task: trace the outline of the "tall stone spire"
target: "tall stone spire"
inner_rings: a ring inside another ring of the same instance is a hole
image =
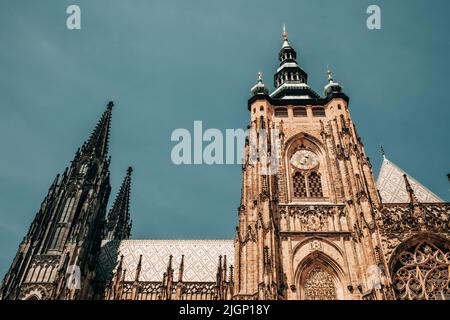
[[[113,205],[108,215],[107,223],[106,228],[106,240],[119,240],[128,239],[130,236],[132,223],[130,219],[130,212],[129,208],[130,204],[131,175],[133,170],[130,166],[127,170],[127,174],[124,179]]]
[[[7,274],[0,290],[0,299],[27,299],[31,297],[39,299],[87,299],[91,294],[89,287],[95,275],[91,270],[98,258],[108,199],[110,193],[108,147],[108,141],[113,103],[110,102],[90,137],[76,153],[74,158],[61,176],[57,175],[52,184],[47,195],[34,219],[27,235],[19,246],[16,256]],[[83,276],[78,288],[65,289],[66,274],[73,272],[73,264],[78,266]],[[35,274],[40,276],[32,279],[26,279],[27,274]],[[42,282],[50,285],[42,287]],[[46,273],[38,271],[46,269]],[[29,287],[35,288],[30,292]]]
[[[413,189],[406,174],[403,174],[404,182],[405,180],[406,191],[408,192],[410,203],[417,203],[418,201],[416,197]]]
[[[385,160],[388,158],[386,158],[386,154],[383,146],[381,144],[380,147],[380,151],[382,155],[384,161]]]
[[[94,130],[91,134],[89,139],[86,141],[81,150],[83,154],[94,153],[97,157],[102,158],[106,158],[108,153],[109,141],[109,135],[111,122],[112,110],[114,104],[111,100],[107,105],[107,107],[98,123]]]

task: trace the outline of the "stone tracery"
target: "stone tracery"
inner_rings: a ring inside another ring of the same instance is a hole
[[[398,299],[407,300],[425,299],[430,300],[444,300],[450,297],[449,279],[450,267],[450,250],[445,252],[433,244],[428,242],[421,242],[405,250],[400,253],[394,270],[393,281],[394,289]]]
[[[310,270],[305,280],[304,285],[304,294],[306,300],[337,300],[336,288],[331,275],[326,271],[318,266],[317,266]]]

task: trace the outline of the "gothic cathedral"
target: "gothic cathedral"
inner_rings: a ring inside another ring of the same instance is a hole
[[[253,299],[310,300],[450,299],[449,275],[450,269],[450,206],[385,157],[376,183],[371,165],[350,115],[349,98],[330,73],[322,96],[308,86],[308,74],[297,64],[297,54],[283,30],[282,46],[278,55],[280,64],[274,76],[275,90],[270,94],[260,75],[248,103],[250,119],[242,173],[242,194],[238,211],[238,221],[234,240],[130,240],[131,225],[129,205],[132,169],[128,169],[122,185],[108,215],[106,209],[110,193],[108,143],[113,103],[109,103],[98,124],[89,138],[77,152],[69,168],[60,176],[56,176],[3,281],[0,291],[0,299],[206,300]],[[263,156],[255,149],[268,145]]]

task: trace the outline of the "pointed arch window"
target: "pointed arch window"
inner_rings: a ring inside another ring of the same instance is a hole
[[[307,197],[307,193],[306,184],[305,178],[303,174],[299,172],[296,172],[293,177],[293,185],[294,197],[299,197],[299,198],[303,197]]]
[[[62,243],[63,237],[65,232],[65,228],[62,226],[58,226],[53,236],[50,247],[50,250],[59,250]]]
[[[73,196],[69,197],[71,198],[66,199],[66,202],[63,210],[61,215],[60,222],[63,223],[67,223],[71,214],[70,213],[72,212],[75,201],[75,197]]]
[[[292,177],[292,187],[293,197],[298,198],[324,198],[320,174],[315,171],[309,173],[303,173],[297,170]]]
[[[85,174],[87,173],[88,169],[88,165],[89,164],[85,163],[81,166],[80,171],[80,173],[84,175]]]
[[[312,172],[308,177],[308,186],[310,197],[318,198],[323,197],[322,185],[321,184],[321,179],[318,173],[316,172]]]
[[[320,267],[317,266],[310,270],[306,277],[304,284],[304,294],[306,300],[336,300],[337,298],[336,287],[333,280],[332,276],[327,271]]]

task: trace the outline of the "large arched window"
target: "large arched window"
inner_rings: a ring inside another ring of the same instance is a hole
[[[445,300],[450,298],[449,278],[450,266],[450,251],[447,249],[441,249],[428,241],[423,241],[406,249],[399,253],[396,263],[393,269],[393,285],[397,298],[403,300],[415,300],[419,299],[432,300]]]
[[[296,172],[293,177],[293,189],[294,197],[299,197],[299,198],[303,197],[307,197],[307,192],[306,187],[305,178],[300,172]]]
[[[311,172],[309,176],[308,177],[308,186],[310,197],[318,198],[323,197],[322,187],[321,183],[321,179],[317,172]]]
[[[316,266],[310,270],[305,279],[303,287],[304,295],[305,300],[336,300],[337,298],[336,288],[331,274],[322,268]]]

